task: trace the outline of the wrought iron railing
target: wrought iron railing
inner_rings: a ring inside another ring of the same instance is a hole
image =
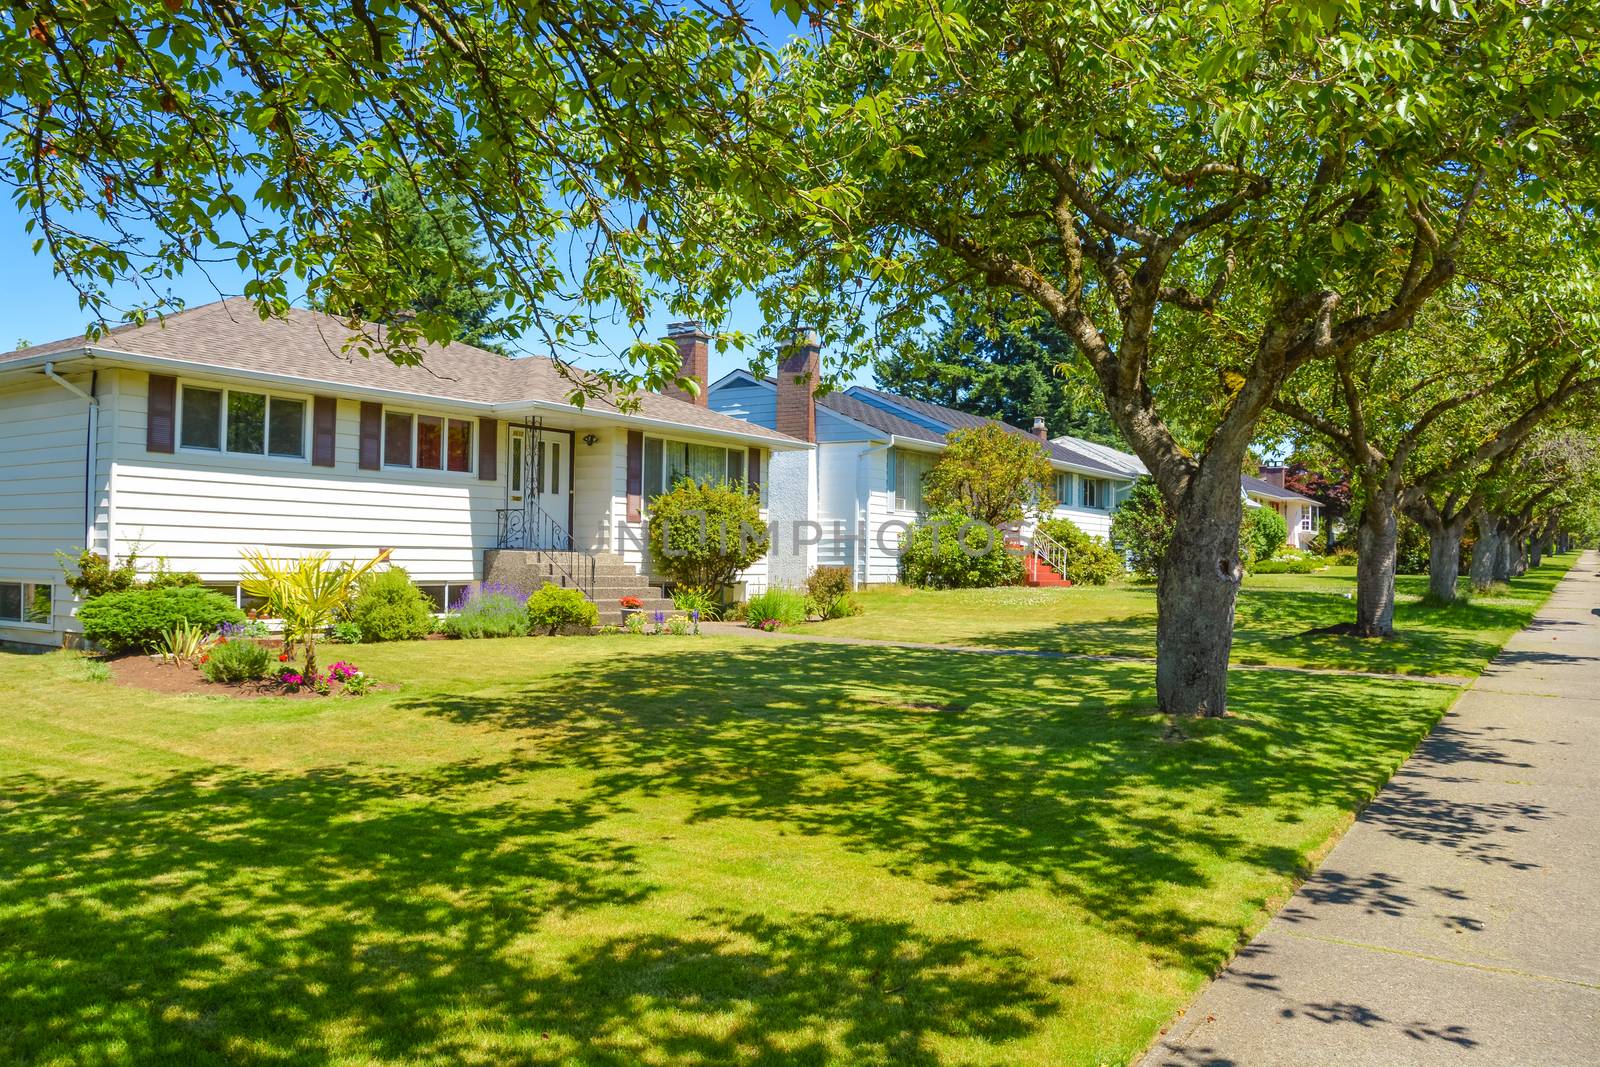
[[[589,599],[593,599],[597,569],[595,557],[577,552],[572,535],[564,526],[540,509],[501,509],[497,511],[497,548],[537,552],[541,562],[549,566],[553,575],[563,579],[559,584],[580,590]]]

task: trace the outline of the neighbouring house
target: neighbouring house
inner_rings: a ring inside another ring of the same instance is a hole
[[[1286,466],[1262,465],[1260,478],[1241,475],[1241,493],[1246,507],[1270,507],[1285,518],[1288,531],[1286,544],[1303,550],[1315,535],[1323,508],[1313,500],[1285,487]],[[1135,478],[1148,472],[1137,456],[1096,443],[1070,437],[1057,437],[1056,443],[1074,448]]]
[[[1286,467],[1279,465],[1262,465],[1259,478],[1244,475],[1242,482],[1247,502],[1271,508],[1284,517],[1288,530],[1288,544],[1298,549],[1305,549],[1316,535],[1323,507],[1315,501],[1285,486]]]
[[[860,385],[816,397],[821,352],[813,336],[804,338],[783,360],[776,378],[759,377],[745,370],[731,371],[708,388],[711,410],[815,444],[814,451],[774,454],[771,473],[774,519],[810,518],[810,524],[780,523],[769,565],[773,583],[796,584],[816,565],[849,567],[859,585],[897,582],[901,535],[923,515],[922,480],[944,450],[949,432],[982,425],[990,420]],[[1050,440],[1042,419],[1031,431],[1009,426],[1012,432],[1039,439],[1055,472],[1056,517],[1068,518],[1091,535],[1108,536],[1112,509],[1125,495],[1135,477],[1077,448]],[[792,528],[811,531],[803,537],[789,536]]]
[[[785,455],[810,456],[812,444],[708,408],[704,396],[639,395],[630,408],[592,399],[580,409],[567,401],[571,385],[549,358],[510,359],[463,344],[423,347],[419,366],[403,366],[350,349],[351,331],[336,317],[301,310],[263,321],[249,303],[232,299],[194,308],[145,324],[0,354],[0,641],[57,645],[75,631],[75,605],[63,583],[55,552],[85,546],[114,560],[137,548],[245,603],[238,585],[241,548],[258,547],[289,556],[326,549],[340,559],[365,558],[385,546],[441,609],[474,582],[497,576],[564,582],[582,588],[606,611],[621,592],[652,593],[645,527],[651,498],[680,476],[746,482],[774,512],[786,504],[771,498],[767,470]],[[674,328],[686,372],[704,379],[707,337],[694,327]],[[740,576],[752,593],[768,584],[765,559]]]

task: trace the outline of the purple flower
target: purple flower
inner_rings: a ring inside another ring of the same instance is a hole
[[[660,611],[656,611],[654,614],[654,620],[657,625],[664,623],[665,617],[664,612]]]

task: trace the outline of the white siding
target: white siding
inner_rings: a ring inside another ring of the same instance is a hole
[[[54,552],[83,548],[87,538],[85,468],[87,460],[88,402],[39,374],[38,380],[0,390],[0,579],[51,584],[53,591],[53,621],[48,627],[0,623],[0,641],[53,645],[60,643],[62,631],[71,628],[73,607]],[[79,389],[90,390],[90,374],[66,375]]]
[[[894,487],[889,474],[888,450],[883,448],[862,450],[857,461],[857,484],[865,532],[864,542],[859,548],[859,580],[868,585],[899,582],[899,543],[902,535],[918,518],[916,512],[896,507]]]
[[[1079,507],[1063,507],[1059,506],[1052,511],[1052,518],[1067,519],[1087,534],[1110,541],[1111,512],[1107,510],[1091,509]]]
[[[115,466],[111,488],[116,550],[123,553],[136,543],[144,555],[166,557],[174,569],[195,571],[207,582],[232,582],[239,574],[241,548],[259,548],[286,556],[328,549],[336,559],[366,559],[383,546],[395,549],[393,559],[418,581],[471,581],[480,574],[482,551],[495,545],[497,510],[504,507],[505,425],[499,422],[497,479],[485,481],[469,473],[358,469],[359,403],[341,399],[337,403],[336,464],[330,468],[296,460],[179,450],[166,455],[144,449],[148,376],[134,372],[120,372]],[[450,415],[450,409],[408,405],[406,410]]]

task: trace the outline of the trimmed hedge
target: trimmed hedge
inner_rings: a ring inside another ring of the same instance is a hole
[[[189,623],[211,632],[224,623],[242,623],[246,617],[228,598],[198,585],[160,588],[136,588],[97,597],[82,605],[78,614],[86,638],[113,654],[155,651],[164,633],[180,623]]]
[[[348,620],[359,628],[360,640],[371,642],[414,640],[426,637],[432,630],[434,622],[430,602],[410,580],[406,571],[398,566],[371,573],[361,580],[356,598],[348,611]]]

